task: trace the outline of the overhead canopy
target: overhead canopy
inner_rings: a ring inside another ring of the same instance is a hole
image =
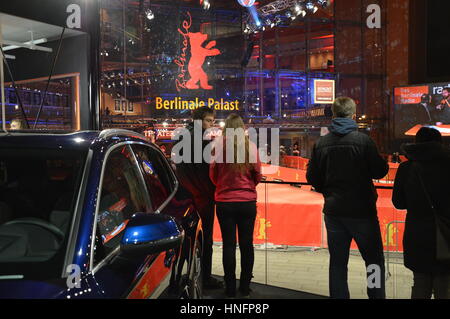
[[[0,13],[0,28],[2,36],[0,40],[2,47],[5,52],[13,50],[21,47],[49,52],[53,51],[42,44],[59,39],[63,28],[61,27],[10,15],[4,13]],[[65,31],[64,38],[66,38],[83,34],[82,32],[72,29],[66,29]]]

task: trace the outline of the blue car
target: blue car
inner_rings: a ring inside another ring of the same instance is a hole
[[[201,222],[189,193],[182,189],[172,168],[160,150],[137,133],[123,130],[107,130],[100,132],[80,132],[67,134],[13,133],[0,135],[0,298],[62,298],[66,299],[91,298],[202,298],[201,274],[202,232]]]

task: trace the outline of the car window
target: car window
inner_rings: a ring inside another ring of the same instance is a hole
[[[138,168],[133,154],[128,146],[123,146],[112,151],[106,161],[103,175],[97,220],[97,224],[98,234],[104,247],[104,252],[108,253],[119,245],[123,232],[132,215],[138,212],[149,212],[151,209],[149,200],[146,197],[145,187],[140,181]]]
[[[25,148],[10,149],[2,148],[0,152],[0,275],[23,275],[26,279],[43,278],[54,278],[61,273],[72,219],[82,176],[86,155],[85,151],[58,150]]]
[[[156,210],[163,204],[173,191],[175,186],[175,181],[171,173],[171,169],[168,165],[164,157],[160,153],[148,146],[142,145],[133,145],[132,147],[134,151],[145,180],[152,204],[153,209]]]

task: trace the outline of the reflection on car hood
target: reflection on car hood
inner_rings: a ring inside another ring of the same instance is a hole
[[[63,281],[60,285],[37,281],[27,280],[8,280],[0,279],[0,299],[47,299],[60,298],[63,292],[66,288]]]

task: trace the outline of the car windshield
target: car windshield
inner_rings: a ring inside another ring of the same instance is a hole
[[[0,153],[0,279],[20,278],[29,279],[45,279],[56,278],[61,275],[72,219],[85,159],[86,153],[78,151],[60,150],[32,149],[22,150],[1,148]]]

